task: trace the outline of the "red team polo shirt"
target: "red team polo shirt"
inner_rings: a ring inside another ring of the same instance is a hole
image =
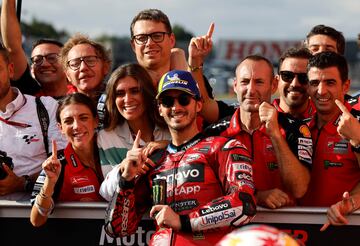
[[[277,188],[284,190],[284,187],[282,183],[275,152],[271,141],[266,132],[265,126],[262,126],[257,130],[250,134],[241,128],[240,117],[240,111],[238,108],[233,116],[232,116],[229,127],[221,133],[221,136],[233,137],[241,141],[248,149],[252,157],[253,177],[256,189],[259,190],[267,190]],[[289,147],[296,151],[295,155],[301,162],[307,166],[311,166],[311,157],[312,151],[311,136],[308,127],[304,124],[295,126],[295,122],[294,121],[288,124],[294,127],[294,137],[291,142],[288,141]],[[286,137],[285,126],[281,126],[280,130],[285,139]],[[282,125],[279,119],[279,125]],[[285,124],[287,120],[283,122]]]
[[[311,179],[308,190],[304,197],[300,201],[300,205],[307,206],[329,206],[341,200],[342,198],[343,192],[352,190],[360,181],[360,168],[356,157],[351,148],[351,144],[340,136],[337,131],[337,127],[340,115],[340,113],[333,119],[320,129],[317,128],[316,123],[316,117],[313,118],[309,124],[314,144],[313,167],[312,165]],[[345,104],[350,112],[351,107],[347,102]]]

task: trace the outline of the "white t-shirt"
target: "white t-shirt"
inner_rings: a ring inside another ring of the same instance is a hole
[[[11,121],[29,125],[29,127],[25,127],[10,125],[0,120],[0,150],[6,152],[7,156],[11,157],[14,164],[13,172],[18,176],[27,175],[31,175],[37,172],[40,172],[42,163],[47,157],[43,140],[43,136],[37,112],[35,97],[28,95],[24,95],[16,88],[11,88],[18,96],[6,106],[6,112],[0,112],[0,117]],[[56,119],[56,112],[58,105],[57,101],[50,97],[41,97],[41,100],[48,112],[49,118],[48,138],[49,150],[51,153],[52,139],[56,140],[58,149],[62,149],[66,147],[67,142],[65,138],[61,133],[57,126]],[[4,196],[0,196],[0,200],[21,200],[30,198],[30,193],[20,192],[15,193]]]

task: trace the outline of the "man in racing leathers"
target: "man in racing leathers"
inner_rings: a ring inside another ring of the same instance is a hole
[[[172,141],[156,160],[152,161],[142,155],[141,150],[138,146],[139,132],[132,149],[127,154],[128,161],[120,170],[120,179],[119,186],[108,208],[105,229],[110,236],[125,236],[134,233],[145,211],[152,206],[150,215],[157,221],[157,229],[150,241],[150,245],[213,245],[232,229],[238,226],[248,223],[256,213],[256,207],[253,196],[254,188],[252,177],[251,159],[245,146],[237,140],[220,137],[204,137],[199,131],[196,124],[196,115],[201,110],[202,104],[198,87],[189,72],[177,70],[173,70],[165,74],[160,81],[157,96],[160,115],[164,117],[172,137]],[[167,182],[166,195],[166,204],[152,205],[151,194],[153,183],[156,178],[165,178]],[[149,169],[154,163],[158,165],[153,169]],[[141,175],[146,171],[148,175]]]

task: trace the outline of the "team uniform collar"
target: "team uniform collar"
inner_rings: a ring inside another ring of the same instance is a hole
[[[337,132],[337,127],[341,116],[341,112],[339,109],[339,113],[334,116],[330,121],[325,124],[325,125],[321,128],[328,132],[332,134],[336,134]],[[317,128],[317,114],[315,114],[315,115],[309,123],[309,128],[312,130],[316,128]],[[348,102],[344,102],[344,104],[349,111],[351,111],[351,106]]]
[[[204,135],[202,133],[198,133],[191,139],[185,143],[181,145],[177,146],[175,146],[172,142],[168,145],[167,150],[170,153],[174,153],[187,150],[189,148],[193,146],[199,142],[204,138]]]
[[[237,108],[230,121],[230,123],[229,127],[225,130],[223,135],[225,135],[229,137],[233,137],[239,134],[243,131],[248,132],[244,130],[246,129],[242,129],[242,125],[240,117],[240,108]],[[262,132],[266,133],[266,130],[264,125],[262,124],[258,130]]]
[[[316,109],[314,104],[311,99],[308,99],[308,104],[306,110],[303,112],[301,116],[304,120],[312,118],[312,116],[314,116],[316,112]],[[278,98],[276,99],[274,99],[272,105],[280,112],[281,112],[285,113],[283,109],[280,106],[280,99]]]

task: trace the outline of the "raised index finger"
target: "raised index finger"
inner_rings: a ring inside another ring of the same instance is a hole
[[[53,139],[52,142],[52,156],[51,154],[52,158],[58,159],[57,158],[57,145],[56,140]]]
[[[140,144],[141,131],[139,129],[136,136],[136,137],[134,141],[132,149],[134,149],[139,148]]]
[[[326,230],[330,225],[330,222],[328,221],[324,224],[323,225],[320,230],[322,232]]]
[[[342,202],[344,206],[352,206],[350,199],[350,195],[349,192],[345,191],[343,194]]]
[[[337,99],[335,101],[336,104],[342,112],[342,113],[349,114],[349,112],[345,105]]]
[[[206,36],[210,38],[211,38],[214,30],[214,24],[213,21],[210,25]]]

